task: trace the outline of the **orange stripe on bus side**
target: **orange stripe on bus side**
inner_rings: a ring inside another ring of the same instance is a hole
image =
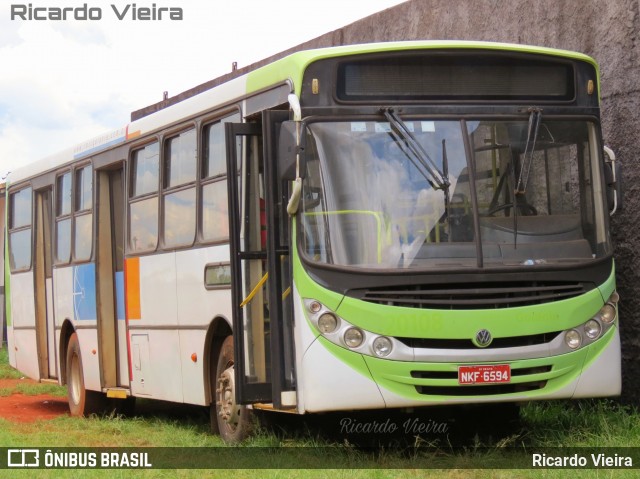
[[[128,140],[140,137],[141,135],[141,131],[139,130],[136,131],[131,133],[127,131],[127,134],[126,139]]]
[[[134,320],[141,319],[140,292],[140,281],[139,258],[127,258],[125,261],[125,271],[126,309],[126,315],[128,320]]]

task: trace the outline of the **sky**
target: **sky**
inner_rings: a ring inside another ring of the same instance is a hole
[[[405,0],[58,0],[0,0],[0,179],[13,169],[45,157],[110,130],[125,126],[129,121],[131,112],[161,100],[165,90],[171,96],[229,72],[234,61],[240,68],[400,3]],[[154,8],[159,8],[182,9],[182,20],[171,20],[164,11],[161,20],[143,20],[133,15],[141,8]],[[82,18],[84,8],[95,20],[76,20],[70,11],[67,21],[51,19],[63,8],[81,8],[76,13]]]

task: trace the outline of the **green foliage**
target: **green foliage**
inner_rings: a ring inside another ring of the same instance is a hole
[[[483,465],[499,464],[503,453],[507,448],[584,447],[596,452],[603,447],[640,447],[640,415],[636,409],[610,400],[584,400],[531,403],[522,407],[519,414],[509,420],[509,412],[518,410],[499,405],[477,410],[453,409],[441,413],[451,426],[446,434],[423,437],[418,435],[391,439],[383,438],[373,453],[348,435],[340,434],[339,420],[346,415],[318,415],[300,416],[271,413],[257,414],[256,433],[240,447],[245,448],[284,448],[295,455],[299,450],[305,459],[299,464],[327,464],[327,451],[331,451],[331,465],[341,469],[268,469],[262,470],[240,469],[233,472],[233,477],[298,478],[317,477],[378,479],[383,478],[513,478],[513,471],[500,469],[471,470],[479,456]],[[227,447],[218,437],[210,434],[208,412],[205,408],[138,399],[135,416],[127,417],[113,413],[85,418],[62,416],[55,419],[30,423],[16,423],[0,418],[0,446],[41,447],[198,447],[215,449]],[[42,477],[170,478],[229,477],[229,470],[77,471],[79,470],[38,471]],[[556,478],[636,477],[636,470],[533,470],[521,469],[516,476]],[[0,390],[0,396],[13,393],[65,395],[65,389],[54,384],[20,384]],[[0,351],[0,374],[5,380],[22,377],[8,366],[6,350]],[[446,470],[420,469],[421,465],[443,458],[448,462]],[[239,449],[237,467],[253,467],[246,460]],[[424,422],[435,412],[429,409],[416,412]],[[11,471],[11,477],[28,477],[24,471]],[[437,454],[423,451],[425,447],[437,450]]]

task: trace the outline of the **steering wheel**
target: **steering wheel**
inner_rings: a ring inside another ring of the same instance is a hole
[[[539,214],[536,209],[533,205],[526,203],[517,203],[516,207],[521,211],[524,216],[531,216]],[[500,211],[512,209],[515,205],[512,203],[504,203],[506,204],[499,205],[491,209],[487,212],[487,216],[492,216],[496,214],[496,213]]]

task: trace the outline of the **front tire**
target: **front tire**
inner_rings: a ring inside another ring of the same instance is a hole
[[[106,396],[99,392],[86,390],[84,384],[82,361],[79,343],[76,333],[73,333],[69,340],[66,357],[67,388],[69,409],[72,416],[87,416],[93,413],[98,413],[103,411],[106,404]]]
[[[238,443],[250,435],[252,422],[251,411],[245,406],[237,405],[235,397],[234,356],[233,337],[228,335],[223,341],[217,361],[216,373],[211,385],[214,389],[213,398],[210,411],[212,432],[219,433],[225,443]]]

